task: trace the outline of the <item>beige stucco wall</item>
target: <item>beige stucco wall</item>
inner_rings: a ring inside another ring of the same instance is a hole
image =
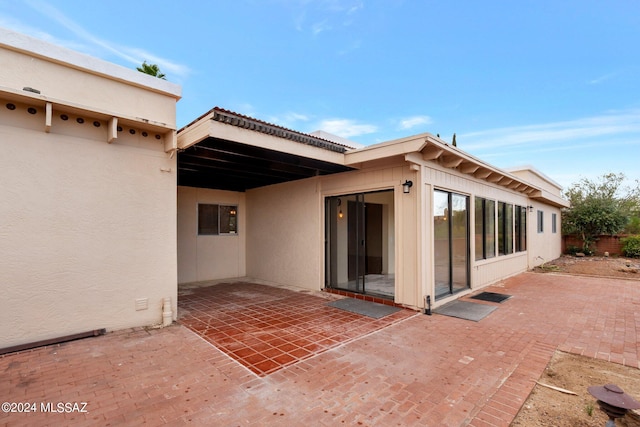
[[[178,202],[177,206],[178,216],[178,283],[187,283],[230,278],[237,278],[246,276],[246,239],[248,234],[246,226],[247,209],[245,199],[245,193],[187,187],[179,186],[178,191]],[[199,203],[209,204],[238,205],[238,235],[198,235],[197,211]]]
[[[110,330],[161,323],[161,298],[171,296],[175,312],[176,296],[176,211],[176,161],[165,154],[161,141],[143,143],[136,137],[124,136],[118,143],[108,144],[104,138],[104,128],[94,128],[89,120],[84,124],[54,121],[50,134],[42,131],[42,109],[32,116],[19,104],[17,110],[9,111],[4,100],[0,105],[0,175],[2,179],[0,190],[0,262],[3,295],[0,299],[0,348],[102,328]],[[148,298],[148,309],[136,311],[135,300]],[[81,128],[80,136],[72,136],[75,128]]]
[[[0,266],[3,296],[0,300],[0,348],[23,344],[104,328],[110,330],[162,323],[162,298],[171,297],[173,316],[177,313],[176,209],[176,159],[166,152],[175,134],[175,105],[180,96],[179,86],[18,34],[0,30],[0,168]],[[40,90],[41,94],[25,91],[24,86]],[[116,130],[114,118],[119,119],[123,129]]]
[[[23,92],[23,87],[29,87],[40,91],[41,97],[55,101],[61,100],[72,105],[98,112],[145,121],[169,129],[176,129],[176,101],[180,96],[180,88],[175,84],[129,69],[19,34],[0,29],[0,64],[11,64],[0,68],[0,86]]]
[[[529,268],[540,265],[545,262],[558,258],[562,252],[561,209],[557,207],[535,201],[531,201],[529,205],[533,206],[533,211],[528,213],[528,256]],[[544,217],[543,224],[543,232],[539,234],[537,225],[538,223],[538,211],[542,211]],[[553,234],[552,225],[552,214],[556,215],[556,232]]]
[[[319,184],[317,178],[311,178],[247,191],[247,275],[253,278],[283,285],[319,290],[321,286],[323,263],[323,246],[321,238],[323,227],[321,222],[322,204],[320,197]]]

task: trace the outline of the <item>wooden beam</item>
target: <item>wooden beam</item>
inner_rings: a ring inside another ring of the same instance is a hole
[[[48,102],[47,102],[45,106],[45,132],[48,133],[51,131],[52,123],[52,103]]]
[[[173,152],[177,150],[177,132],[174,130],[170,132],[163,135],[164,141],[164,149],[166,153],[168,153]]]
[[[113,117],[109,120],[108,125],[108,143],[111,144],[116,138],[117,140],[118,126],[118,119],[117,117]]]
[[[462,163],[464,159],[456,156],[444,156],[442,157],[441,158],[441,165],[445,167],[454,168],[458,166]]]
[[[504,176],[500,174],[496,173],[492,173],[487,177],[487,181],[488,181],[492,183],[498,183],[502,178],[503,180]]]
[[[440,148],[436,146],[426,146],[422,151],[422,153],[423,159],[428,160],[435,160],[437,159],[444,153],[444,149]]]
[[[481,166],[471,163],[465,163],[461,165],[460,164],[459,170],[460,172],[468,174],[472,174],[479,170]]]
[[[493,173],[489,170],[485,169],[480,169],[480,170],[476,172],[472,175],[475,175],[473,176],[479,179],[485,179],[490,175]]]

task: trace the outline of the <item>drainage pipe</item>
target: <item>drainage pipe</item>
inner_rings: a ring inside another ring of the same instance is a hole
[[[430,295],[426,295],[425,298],[425,310],[424,314],[428,315],[432,315],[431,304],[431,297]]]
[[[89,337],[93,337],[106,334],[106,328],[91,331],[83,332],[65,336],[24,344],[4,348],[0,349],[0,355],[31,349],[44,346],[66,342]]]
[[[162,324],[164,328],[165,327],[171,325],[173,321],[173,315],[171,305],[171,298],[166,296],[163,300]]]

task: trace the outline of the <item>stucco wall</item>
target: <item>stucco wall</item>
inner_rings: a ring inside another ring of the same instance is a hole
[[[179,99],[180,88],[175,84],[132,70],[18,34],[9,32],[0,28],[0,64],[12,64],[0,67],[0,85],[22,91],[24,87],[30,87],[39,91],[42,97],[55,100],[63,100],[68,103],[92,110],[120,116],[143,119],[166,128],[176,129],[176,100]],[[168,96],[175,99],[167,100]]]
[[[186,283],[220,279],[245,277],[246,273],[246,240],[247,232],[245,219],[247,212],[244,193],[179,186],[178,191],[178,283]],[[198,235],[198,215],[197,211],[199,203],[211,204],[238,205],[238,235]]]
[[[544,204],[531,200],[530,204],[533,208],[532,212],[528,212],[528,241],[529,269],[533,267],[557,258],[562,254],[561,210],[559,208]],[[543,232],[538,232],[538,211],[543,212]],[[552,214],[556,214],[556,232],[554,233],[552,229]]]
[[[253,278],[284,285],[319,290],[321,281],[323,264],[322,226],[321,221],[322,204],[316,177],[247,191],[247,275]]]
[[[176,210],[176,160],[164,151],[172,145],[175,128],[175,105],[180,96],[180,86],[0,28],[0,179],[0,273],[3,293],[0,299],[0,347],[25,344],[104,328],[110,330],[162,323],[162,298],[171,297],[174,319],[177,311]]]
[[[70,121],[62,122],[56,114],[50,134],[43,131],[43,111],[31,114],[19,103],[14,111],[6,108],[6,100],[0,103],[0,174],[2,181],[0,188],[0,263],[3,296],[0,300],[0,348],[102,328],[111,330],[160,323],[162,319],[162,297],[171,297],[175,312],[177,294],[176,241],[176,161],[164,152],[163,141],[127,134],[111,145],[106,142],[104,126],[95,127],[88,116],[84,124]],[[148,309],[137,311],[135,299],[148,299]]]

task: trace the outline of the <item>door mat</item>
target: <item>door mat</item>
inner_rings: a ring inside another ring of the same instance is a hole
[[[435,313],[448,316],[474,321],[479,321],[495,310],[498,307],[489,305],[456,300],[434,310]]]
[[[351,298],[345,298],[330,302],[326,305],[336,308],[378,319],[394,313],[401,310],[401,308],[367,301]]]
[[[501,303],[510,298],[511,298],[511,295],[497,293],[491,292],[483,292],[481,293],[471,297],[471,299],[477,299],[479,300],[493,302],[497,303]]]

